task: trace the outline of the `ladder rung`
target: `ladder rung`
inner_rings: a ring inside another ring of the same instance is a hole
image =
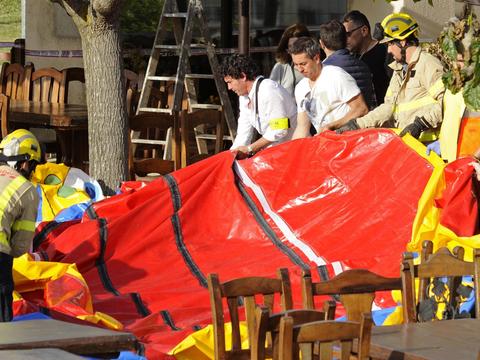
[[[154,49],[175,50],[179,50],[183,47],[180,45],[172,45],[156,44],[158,45],[154,45]],[[195,43],[191,43],[189,47],[189,48],[200,49],[205,49],[207,46],[207,44]]]
[[[185,78],[200,79],[214,79],[214,78],[213,74],[185,74]]]
[[[143,107],[138,109],[138,112],[143,113],[147,112],[154,113],[166,113],[171,115],[172,114],[172,110],[171,109],[157,108],[153,108]]]
[[[187,13],[185,12],[179,12],[177,13],[164,13],[163,15],[164,17],[173,18],[185,18],[187,17]]]
[[[177,80],[176,77],[172,76],[147,76],[147,80],[152,81],[175,81]]]
[[[163,140],[138,139],[139,138],[135,139],[132,138],[131,141],[132,143],[137,144],[156,145],[167,145],[167,141]]]
[[[196,138],[208,140],[216,140],[216,135],[214,134],[195,134]],[[232,137],[228,135],[224,135],[223,138],[223,140],[232,140]]]
[[[211,104],[190,104],[190,107],[193,109],[210,109],[217,110],[221,109],[221,105]]]

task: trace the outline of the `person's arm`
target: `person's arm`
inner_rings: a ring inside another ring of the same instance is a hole
[[[237,134],[231,147],[232,151],[241,146],[246,146],[250,144],[253,133],[253,128],[248,118],[248,115],[245,110],[242,110],[244,99],[240,98],[240,114],[238,120],[237,130]]]
[[[350,109],[345,116],[327,125],[326,128],[330,130],[334,130],[339,128],[346,124],[349,120],[355,119],[364,115],[368,113],[368,108],[363,97],[361,93],[349,100],[347,103]],[[320,132],[324,129],[321,130]]]
[[[234,149],[234,151],[237,151],[237,159],[243,159],[253,155],[265,147],[271,144],[273,142],[268,140],[263,137],[262,137],[256,141],[252,144],[248,146],[240,146]]]
[[[35,223],[37,214],[39,199],[35,189],[32,185],[20,198],[15,205],[20,207],[20,215],[13,221],[10,240],[12,252],[12,256],[17,257],[31,250],[32,242],[35,231]]]
[[[305,138],[310,136],[310,130],[311,122],[306,112],[304,111],[297,114],[297,125],[293,134],[292,139],[293,140],[301,138]]]

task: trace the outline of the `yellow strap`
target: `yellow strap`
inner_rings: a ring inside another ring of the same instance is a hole
[[[12,229],[14,232],[19,231],[25,231],[34,232],[35,230],[35,223],[34,221],[24,220],[19,220],[15,221],[12,227]]]
[[[387,90],[385,96],[386,97],[390,97],[394,94],[393,93],[390,86],[387,88]]]
[[[440,78],[428,89],[428,93],[434,98],[438,95],[437,94],[443,90],[444,90],[444,85],[442,79]]]
[[[269,122],[269,127],[274,130],[284,130],[289,128],[290,127],[289,120],[288,118],[278,118],[274,119],[271,119]]]
[[[6,235],[2,230],[0,233],[0,244],[2,244],[8,248],[10,248],[10,245]]]
[[[437,103],[437,101],[433,98],[429,96],[426,96],[409,102],[398,104],[394,107],[394,113],[398,114],[399,113],[414,110],[418,108]]]

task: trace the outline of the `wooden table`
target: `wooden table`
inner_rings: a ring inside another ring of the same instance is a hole
[[[80,356],[75,355],[59,349],[45,348],[46,349],[23,350],[0,350],[0,359],[17,360],[52,360],[56,359],[69,360],[85,360],[85,358]]]
[[[461,319],[457,320],[441,321],[390,326],[381,326],[372,328],[372,334],[370,355],[372,359],[407,360],[423,360],[427,359],[438,360],[476,360],[480,349],[480,320],[476,319]]]
[[[56,131],[57,137],[62,154],[61,161],[70,166],[82,167],[80,162],[88,159],[88,147],[83,144],[79,144],[79,139],[81,134],[85,137],[88,126],[88,117],[86,105],[66,104],[60,104],[19,100],[11,99],[8,114],[8,119],[9,125],[16,129],[37,127],[44,128],[50,128]],[[82,150],[84,152],[79,154],[74,153]]]
[[[115,354],[122,350],[134,350],[137,343],[135,336],[129,333],[123,332],[119,332],[91,326],[74,324],[61,321],[47,319],[49,320],[29,320],[6,323],[0,323],[0,350],[21,350],[47,348],[57,348],[72,353],[82,355]]]

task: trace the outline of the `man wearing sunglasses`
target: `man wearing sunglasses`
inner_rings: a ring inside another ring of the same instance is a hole
[[[372,75],[372,80],[377,104],[383,103],[385,95],[392,73],[391,69],[387,66],[393,59],[387,54],[387,46],[372,38],[370,23],[364,14],[357,10],[353,10],[346,14],[343,19],[343,25],[345,26],[347,37],[347,49],[354,55],[363,61],[369,68]]]
[[[390,65],[394,72],[385,97],[385,102],[364,116],[347,122],[343,124],[336,123],[329,129],[337,129],[337,133],[361,128],[378,127],[394,127],[402,129],[400,137],[408,133],[423,142],[430,142],[436,139],[435,132],[442,120],[442,102],[445,89],[442,81],[443,69],[441,62],[435,57],[421,49],[417,35],[418,29],[418,24],[410,15],[403,13],[394,13],[386,17],[381,24],[377,24],[375,32],[380,42],[388,44],[388,51],[393,57],[395,61]]]

